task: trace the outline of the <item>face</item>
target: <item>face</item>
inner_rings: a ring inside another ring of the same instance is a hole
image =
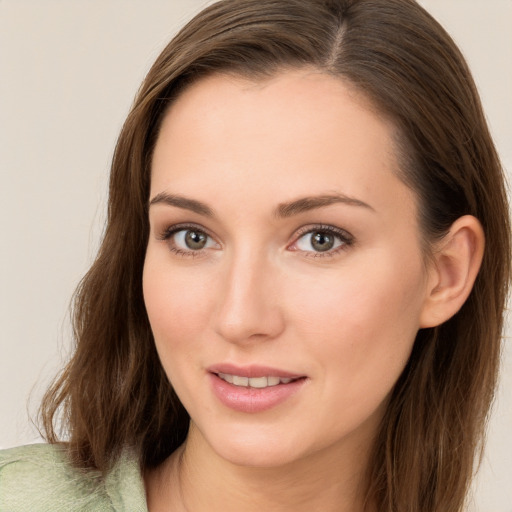
[[[408,359],[424,307],[428,278],[420,243],[414,193],[398,179],[392,125],[377,115],[359,94],[338,79],[310,70],[284,72],[266,81],[256,83],[227,76],[208,77],[188,88],[165,115],[153,156],[150,199],[150,232],[144,269],[144,297],[159,356],[169,379],[191,417],[191,432],[221,457],[238,464],[273,466],[321,453],[340,453],[369,443],[385,408],[387,397]]]

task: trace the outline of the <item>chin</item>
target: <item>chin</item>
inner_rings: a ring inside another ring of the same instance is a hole
[[[303,447],[304,443],[284,433],[266,432],[264,428],[257,429],[247,429],[243,424],[235,428],[231,428],[228,435],[215,435],[215,433],[206,433],[205,440],[213,451],[221,458],[237,466],[269,468],[282,466],[292,463],[305,455]]]
[[[287,465],[296,461],[298,453],[295,451],[284,450],[280,447],[275,446],[272,444],[268,443],[264,446],[254,444],[250,446],[246,444],[233,444],[229,446],[220,447],[217,451],[218,455],[232,464],[237,466],[246,467],[273,468],[281,467]]]

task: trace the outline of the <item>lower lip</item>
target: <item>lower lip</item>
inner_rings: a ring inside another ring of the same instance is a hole
[[[225,381],[215,374],[210,374],[213,391],[217,398],[226,406],[236,411],[247,413],[255,413],[264,411],[272,408],[284,402],[298,391],[302,386],[306,379],[302,378],[286,384],[280,384],[263,388],[254,388],[250,387],[236,386]]]

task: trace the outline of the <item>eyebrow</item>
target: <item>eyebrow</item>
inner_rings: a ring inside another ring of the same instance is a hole
[[[303,197],[293,201],[279,204],[273,213],[274,217],[279,218],[287,218],[308,211],[340,203],[346,205],[360,207],[375,211],[370,205],[358,199],[347,196],[343,194],[328,194],[324,195]],[[149,206],[156,204],[163,204],[188,210],[204,216],[212,218],[215,217],[214,211],[207,205],[200,201],[182,196],[161,192],[149,201]]]
[[[351,206],[363,207],[370,210],[375,211],[370,205],[358,199],[347,196],[343,194],[330,194],[326,195],[312,196],[298,199],[291,202],[283,203],[279,204],[274,213],[277,218],[286,218],[311,210],[328,206],[339,203]]]
[[[204,203],[196,200],[177,195],[168,194],[164,192],[158,194],[149,202],[149,206],[156,204],[164,204],[188,210],[207,217],[215,217],[212,209]]]

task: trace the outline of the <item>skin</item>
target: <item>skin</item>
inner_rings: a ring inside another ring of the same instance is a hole
[[[392,388],[408,360],[418,328],[444,320],[442,314],[432,317],[432,292],[441,286],[440,272],[427,264],[421,247],[415,194],[398,178],[392,124],[376,114],[363,97],[340,80],[309,69],[284,72],[258,83],[218,74],[190,86],[171,107],[163,121],[152,161],[150,227],[143,281],[145,301],[156,344],[165,371],[191,418],[190,433],[183,447],[145,478],[150,511],[178,510],[209,511],[353,511],[362,510],[361,484],[371,446]],[[213,395],[208,366],[227,362],[239,365],[260,364],[307,376],[300,390],[280,405],[259,413],[244,413],[227,408]],[[339,195],[351,199],[279,217],[275,213],[279,206],[309,196]],[[333,226],[351,235],[335,241],[340,246],[324,253],[316,252],[306,229]],[[206,247],[193,251],[184,244],[183,233],[164,238],[170,227],[188,222],[208,235]],[[162,199],[164,194],[189,198],[205,204],[214,215],[189,210],[190,203],[170,204]],[[470,247],[463,237],[459,237],[461,247]]]

